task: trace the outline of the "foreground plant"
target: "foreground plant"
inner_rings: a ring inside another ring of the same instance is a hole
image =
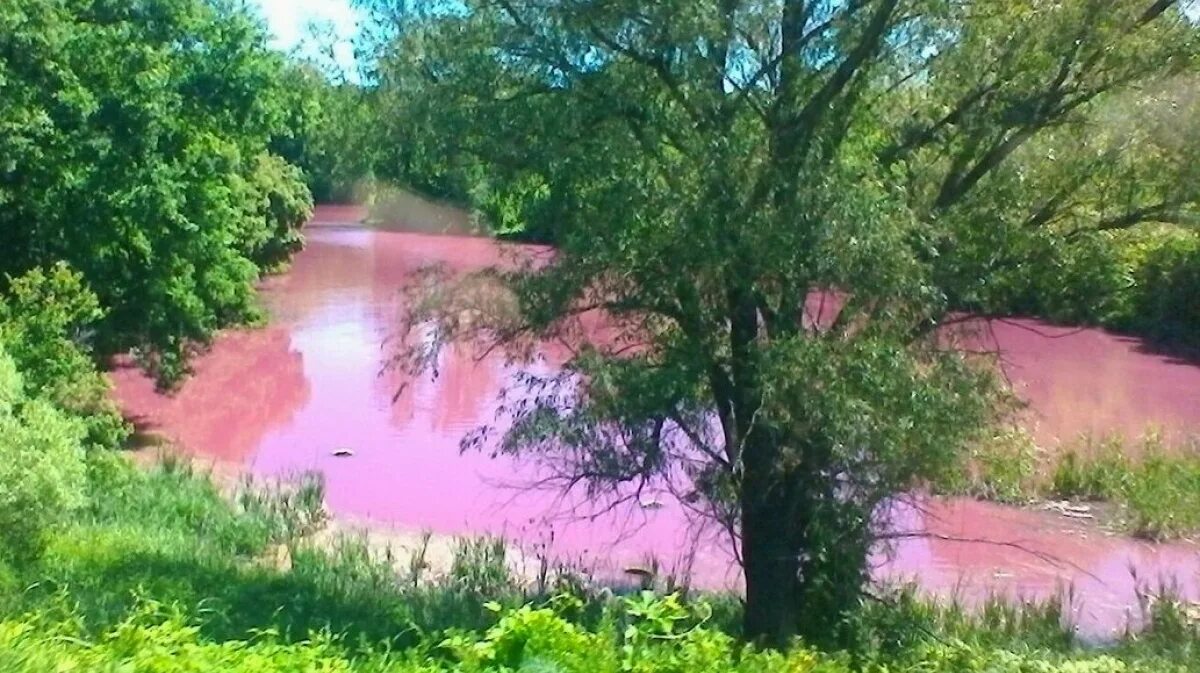
[[[97,671],[226,671],[230,673],[268,673],[289,671],[324,671],[346,673],[472,673],[518,671],[554,671],[560,673],[849,673],[854,670],[875,673],[998,673],[1036,671],[1040,673],[1174,673],[1188,670],[1187,649],[1176,649],[1184,658],[1135,653],[1061,652],[1035,647],[1005,647],[956,636],[941,638],[922,636],[893,651],[866,653],[856,661],[846,654],[832,654],[796,645],[782,653],[758,651],[706,626],[686,625],[682,615],[687,612],[671,597],[638,597],[622,619],[614,617],[591,629],[563,617],[561,611],[571,600],[553,602],[547,607],[524,606],[499,612],[493,625],[482,631],[459,631],[446,638],[433,638],[411,649],[380,649],[354,652],[345,641],[324,631],[295,642],[286,642],[268,631],[249,641],[214,641],[204,638],[188,610],[145,601],[120,622],[97,638],[79,632],[77,623],[45,614],[0,621],[0,665],[13,673],[78,670]],[[1194,639],[1194,631],[1184,627],[1174,635]]]

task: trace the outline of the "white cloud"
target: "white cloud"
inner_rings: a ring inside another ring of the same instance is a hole
[[[337,64],[348,72],[354,69],[354,56],[351,41],[358,31],[359,14],[350,4],[350,0],[258,0],[264,17],[274,38],[273,45],[277,48],[289,51],[301,46],[307,34],[307,28],[311,21],[331,24],[339,41],[335,46]]]
[[[296,46],[303,39],[307,24],[311,21],[329,21],[343,39],[349,39],[356,33],[358,14],[350,5],[349,0],[259,0],[264,15],[279,47],[287,49]]]

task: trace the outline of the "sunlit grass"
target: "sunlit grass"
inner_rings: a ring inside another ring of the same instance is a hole
[[[54,532],[42,559],[0,572],[0,670],[21,673],[68,670],[172,671],[176,670],[398,672],[533,670],[679,672],[912,671],[1172,671],[1195,657],[1196,631],[1188,605],[1168,597],[1145,602],[1147,628],[1100,652],[1080,648],[1059,602],[1016,604],[998,600],[970,610],[953,601],[934,603],[908,587],[865,602],[852,627],[851,652],[835,655],[799,648],[786,655],[762,655],[737,644],[740,603],[728,596],[690,594],[673,600],[650,594],[629,599],[566,571],[532,582],[511,572],[511,550],[498,539],[460,539],[448,567],[437,572],[427,563],[428,538],[405,559],[357,534],[315,538],[310,533],[324,520],[319,479],[262,488],[245,483],[233,497],[186,463],[170,460],[146,472],[110,453],[89,457],[89,505],[75,522]]]
[[[1086,437],[1053,452],[1041,448],[1024,432],[1016,430],[1000,433],[971,447],[962,464],[933,487],[940,492],[1014,504],[1023,504],[1045,500],[1065,500],[1112,504],[1114,516],[1110,523],[1136,536],[1157,540],[1185,537],[1200,533],[1200,450],[1195,439],[1168,446],[1157,432],[1147,432],[1138,442],[1130,442],[1116,435],[1097,439]]]

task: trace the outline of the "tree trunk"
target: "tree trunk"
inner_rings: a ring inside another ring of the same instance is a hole
[[[871,542],[870,504],[839,498],[832,482],[820,475],[829,469],[832,456],[798,437],[781,437],[759,425],[747,439],[741,495],[741,548],[746,587],[746,601],[743,627],[747,638],[765,647],[786,648],[798,635],[811,645],[845,648],[853,634],[846,620],[859,606],[863,584],[868,580],[867,560]],[[789,470],[780,465],[779,446],[806,446],[804,462]]]
[[[787,510],[783,503],[771,503],[770,498],[754,497],[755,503],[743,508],[741,549],[746,586],[746,598],[743,627],[747,639],[763,646],[777,648],[787,647],[797,634],[801,606],[800,567],[799,551],[791,542],[796,522],[786,521],[781,514]]]

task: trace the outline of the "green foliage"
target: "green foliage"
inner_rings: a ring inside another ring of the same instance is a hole
[[[1168,345],[1195,348],[1200,330],[1200,319],[1194,299],[1200,289],[1200,233],[1173,226],[1148,226],[1132,230],[1113,232],[1078,232],[1068,243],[1052,238],[1038,239],[1040,261],[998,274],[979,305],[992,312],[1042,316],[1059,322],[1098,325],[1143,336]]]
[[[106,378],[96,369],[89,341],[93,324],[103,316],[96,297],[84,284],[81,276],[61,262],[45,270],[37,268],[19,277],[8,279],[8,292],[0,295],[0,344],[9,352],[22,376],[25,394],[47,400],[78,418],[87,428],[87,445],[95,447],[118,448],[128,436],[128,430],[115,405],[108,397],[109,385]]]
[[[84,429],[82,424],[45,401],[27,396],[23,379],[13,360],[0,343],[0,560],[24,560],[40,553],[51,527],[62,523],[71,512],[83,504],[82,494],[85,476],[82,445]]]
[[[267,271],[277,270],[284,264],[303,246],[304,240],[300,232],[301,227],[312,215],[312,195],[306,187],[301,169],[272,154],[260,154],[254,164],[247,186],[253,194],[245,201],[254,207],[246,215],[247,230],[241,237],[244,254],[261,269]]]
[[[1129,488],[1131,475],[1135,469],[1133,462],[1124,452],[1124,444],[1119,438],[1110,438],[1088,448],[1085,456],[1077,449],[1068,449],[1059,457],[1051,479],[1051,494],[1061,498],[1098,501],[1119,499],[1121,494]]]
[[[1148,334],[1156,339],[1193,346],[1200,344],[1197,336],[1200,332],[1200,302],[1195,301],[1200,294],[1200,233],[1168,230],[1154,235],[1147,235],[1124,243],[1126,258],[1132,260],[1132,282],[1128,302],[1129,308],[1111,322],[1118,327]]]
[[[1128,486],[1121,494],[1122,502],[1128,507],[1129,527],[1136,534],[1153,539],[1161,539],[1191,535],[1200,530],[1200,456],[1193,453],[1182,457],[1153,454],[1146,457],[1133,473]]]
[[[8,278],[8,291],[0,304],[0,337],[8,346],[9,352],[25,375],[27,390],[30,394],[59,398],[63,395],[57,388],[78,386],[81,379],[93,373],[94,367],[86,349],[80,343],[85,331],[103,315],[96,296],[88,290],[81,276],[61,262],[46,270],[36,268],[17,278]]]
[[[405,120],[387,120],[374,90],[342,80],[334,81],[308,63],[290,65],[286,77],[295,99],[292,108],[296,117],[288,124],[294,130],[290,137],[276,140],[272,148],[290,162],[302,168],[310,190],[317,200],[328,202],[363,202],[369,200],[378,165],[383,163],[382,155],[392,151],[380,138],[383,124],[404,124]]]
[[[1008,428],[970,444],[970,449],[955,462],[950,462],[951,469],[933,483],[934,488],[942,491],[1009,503],[1023,503],[1035,497],[1039,466],[1038,450],[1031,436],[1020,428]]]
[[[566,620],[553,609],[526,606],[503,612],[494,625],[481,632],[463,632],[407,650],[380,649],[358,653],[346,649],[344,641],[323,632],[294,643],[282,642],[269,630],[251,640],[215,641],[205,638],[188,611],[144,600],[120,622],[96,637],[79,631],[76,619],[37,614],[0,622],[0,665],[14,673],[38,673],[67,670],[112,671],[121,670],[161,673],[220,670],[235,673],[318,671],[330,673],[474,673],[514,671],[579,673],[911,673],[1180,673],[1190,670],[1187,659],[1132,652],[1061,652],[1034,647],[995,647],[968,639],[923,637],[900,652],[888,655],[872,654],[855,664],[846,655],[832,655],[796,645],[785,653],[763,652],[741,646],[726,636],[703,627],[663,634],[655,623],[635,618],[624,631],[614,632],[612,621],[593,631]],[[647,602],[667,611],[671,598]],[[1180,636],[1194,640],[1195,632],[1184,630]]]
[[[467,593],[473,593],[482,596],[495,596],[512,582],[506,562],[506,543],[500,538],[467,538],[458,541],[450,571],[450,579]]]
[[[18,589],[0,597],[0,608],[11,615],[55,604],[61,591],[70,591],[70,603],[92,636],[117,625],[141,598],[201,608],[196,617],[205,638],[242,639],[270,629],[288,642],[304,640],[310,633],[328,628],[356,643],[416,645],[422,635],[452,628],[483,628],[493,619],[488,602],[516,605],[525,600],[525,590],[500,566],[488,561],[486,554],[504,556],[494,540],[470,546],[487,552],[483,557],[465,547],[455,556],[453,574],[415,583],[401,581],[392,556],[370,548],[364,540],[349,535],[318,542],[308,538],[325,519],[319,482],[309,478],[275,487],[245,484],[230,499],[206,474],[196,472],[184,462],[169,460],[146,472],[116,453],[97,451],[86,456],[86,482],[73,484],[74,516],[47,530],[44,555],[37,559],[23,558],[12,567]],[[470,578],[486,578],[486,586]]]
[[[134,347],[165,382],[182,375],[191,342],[205,342],[217,328],[255,317],[252,286],[262,265],[277,265],[297,244],[295,231],[308,203],[297,174],[265,153],[272,137],[284,132],[283,59],[267,49],[264,29],[235,5],[194,0],[157,0],[135,4],[90,0],[15,0],[0,7],[0,213],[0,272],[16,275],[63,260],[80,273],[104,310],[95,323],[94,344],[101,355]]]
[[[1003,433],[989,440],[975,444],[958,469],[949,471],[931,484],[935,490],[1012,503],[1019,503],[1048,498],[1112,504],[1116,509],[1114,523],[1139,536],[1157,540],[1190,536],[1200,530],[1200,458],[1194,441],[1167,449],[1155,434],[1148,434],[1139,446],[1132,446],[1116,435],[1098,441],[1086,440],[1055,453],[1040,452],[1025,433]]]
[[[958,465],[955,455],[985,434],[1000,408],[987,375],[936,337],[952,310],[1001,311],[1042,302],[1042,290],[1067,277],[1071,287],[1038,308],[1069,317],[1122,310],[1094,286],[1114,286],[1124,279],[1102,234],[1148,222],[1186,222],[1198,209],[1194,138],[1173,133],[1194,123],[1163,91],[1171,81],[1188,82],[1200,57],[1200,34],[1174,3],[1055,2],[949,3],[926,0],[869,0],[859,3],[746,0],[695,2],[465,2],[451,10],[440,2],[360,2],[381,24],[378,103],[403,128],[384,128],[396,158],[382,162],[405,183],[465,200],[496,229],[556,243],[554,259],[472,279],[508,290],[512,312],[497,311],[496,292],[478,292],[478,306],[438,289],[417,298],[407,326],[507,346],[519,360],[536,340],[567,340],[574,354],[562,376],[525,380],[533,399],[519,406],[502,450],[538,459],[561,481],[599,498],[646,486],[668,486],[737,535],[747,573],[747,635],[780,646],[798,631],[816,641],[837,642],[836,622],[857,610],[879,504]],[[1029,468],[997,456],[979,462],[1005,480],[1001,495],[1015,499]],[[417,374],[435,360],[437,345],[421,344],[400,363]],[[600,311],[610,328],[600,338],[581,316]]]
[[[1194,444],[1184,444],[1168,452],[1156,435],[1148,434],[1135,456],[1130,454],[1130,450],[1120,438],[1110,438],[1083,450],[1069,450],[1059,457],[1049,488],[1049,495],[1061,498],[1112,502],[1120,506],[1123,525],[1136,535],[1158,540],[1191,535],[1200,529],[1200,457]]]
[[[49,529],[44,557],[13,557],[0,588],[0,669],[17,673],[61,671],[340,671],[346,673],[469,673],[491,671],[576,671],[580,673],[851,673],[958,673],[1188,670],[1200,638],[1183,605],[1165,599],[1153,604],[1149,631],[1104,650],[1079,649],[1062,619],[1061,605],[988,604],[979,613],[924,601],[909,589],[889,596],[857,614],[849,653],[829,653],[794,643],[783,652],[761,652],[728,636],[711,600],[645,592],[618,599],[605,592],[532,597],[504,568],[505,550],[496,540],[461,543],[449,574],[414,583],[401,580],[391,554],[350,536],[320,546],[290,537],[316,518],[311,512],[317,486],[309,483],[228,499],[208,477],[175,460],[144,472],[116,453],[94,451],[86,459],[86,482],[73,521]],[[17,386],[0,387],[0,399],[11,400],[20,383],[0,357],[0,379]],[[284,564],[273,550],[288,549]]]
[[[269,526],[274,540],[284,542],[298,539],[316,532],[327,522],[328,516],[324,506],[324,479],[321,473],[307,472],[288,483],[283,483],[269,489],[255,483],[247,478],[237,496],[237,504],[250,518],[264,522]]]

